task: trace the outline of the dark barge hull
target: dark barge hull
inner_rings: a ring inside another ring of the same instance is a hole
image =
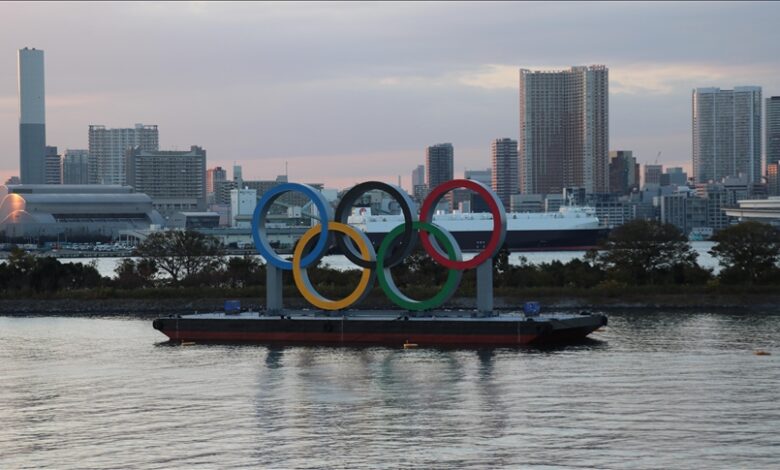
[[[559,250],[563,251],[584,250],[597,247],[600,241],[606,239],[610,230],[606,228],[594,228],[592,229],[562,230],[536,230],[506,231],[504,246],[510,251],[548,251]],[[474,252],[483,250],[493,233],[486,231],[451,231],[463,252]],[[376,249],[387,234],[382,233],[366,233]]]
[[[245,313],[239,316],[214,314],[174,316],[154,320],[153,326],[174,341],[182,342],[316,344],[353,345],[379,345],[400,346],[410,342],[420,346],[479,347],[512,346],[546,344],[581,340],[595,330],[608,323],[604,315],[570,315],[558,318],[548,316],[531,318],[502,316],[481,318],[467,317],[407,317],[402,314],[384,315],[361,314],[347,317],[333,317],[287,312],[283,315],[269,316]]]

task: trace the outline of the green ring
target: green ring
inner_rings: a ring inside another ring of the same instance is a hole
[[[385,267],[386,253],[395,239],[402,234],[405,228],[405,224],[401,224],[392,230],[381,242],[377,255],[377,267],[376,271],[379,285],[391,301],[400,307],[413,311],[420,311],[433,309],[439,307],[448,300],[459,286],[462,275],[462,270],[450,269],[446,280],[441,290],[432,298],[424,300],[414,300],[402,293],[395,284],[389,267]],[[445,249],[450,260],[459,261],[463,258],[459,247],[450,233],[431,223],[416,220],[413,224],[414,230],[421,230],[432,234]]]

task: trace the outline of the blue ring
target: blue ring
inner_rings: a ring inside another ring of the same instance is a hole
[[[274,187],[265,193],[258,203],[253,214],[252,225],[252,234],[255,247],[258,252],[267,262],[280,269],[290,271],[294,268],[292,262],[282,259],[273,249],[268,242],[265,226],[266,217],[274,201],[287,192],[300,192],[309,198],[318,209],[322,230],[318,240],[312,251],[300,261],[300,265],[304,268],[316,262],[324,255],[327,248],[328,236],[328,222],[332,217],[330,205],[321,193],[309,185],[297,183],[284,183]]]

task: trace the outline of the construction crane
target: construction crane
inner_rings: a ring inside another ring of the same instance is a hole
[[[658,152],[655,159],[655,163],[656,165],[658,164],[658,160],[660,156],[662,153],[662,151],[658,151]]]

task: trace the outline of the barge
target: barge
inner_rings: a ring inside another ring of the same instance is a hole
[[[449,311],[436,313],[414,314],[401,311],[359,311],[336,315],[331,312],[299,310],[287,310],[274,314],[267,314],[263,312],[215,313],[175,315],[156,319],[152,326],[176,342],[219,343],[256,343],[402,346],[408,344],[443,347],[510,347],[579,341],[608,322],[606,316],[597,314],[547,313],[530,316],[520,313],[510,313],[487,316],[476,316],[470,311]]]

